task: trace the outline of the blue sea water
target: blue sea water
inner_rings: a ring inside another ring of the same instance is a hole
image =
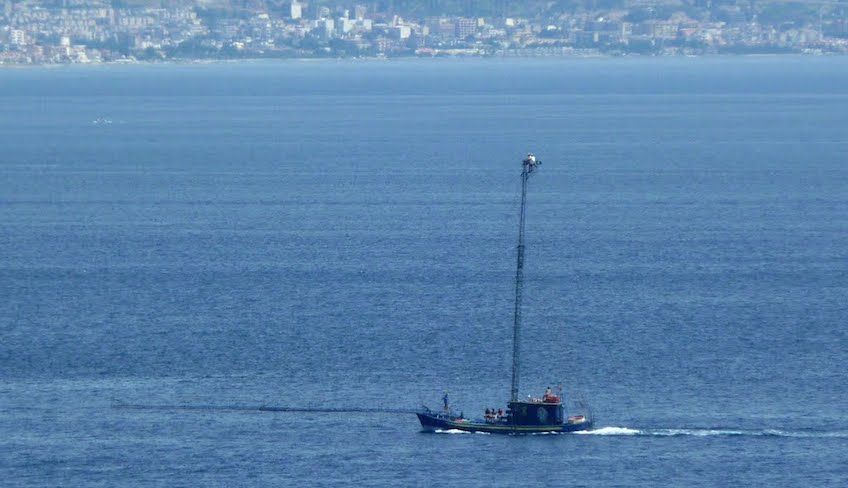
[[[340,61],[0,69],[0,484],[11,486],[195,486],[407,485],[470,486],[846,486],[848,478],[848,58],[741,58]],[[545,162],[531,182],[528,215],[522,395],[562,382],[569,396],[584,395],[596,413],[598,429],[583,435],[505,436],[421,433],[414,415],[115,408],[116,403],[151,405],[262,405],[413,408],[438,405],[444,390],[467,416],[504,404],[509,392],[513,284],[520,159],[532,150]]]

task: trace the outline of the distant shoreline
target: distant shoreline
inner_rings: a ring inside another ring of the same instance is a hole
[[[722,58],[840,58],[848,56],[844,53],[807,53],[793,52],[791,53],[723,53],[658,55],[630,54],[589,53],[555,55],[474,55],[404,56],[333,57],[254,57],[214,59],[210,58],[188,59],[138,60],[124,60],[82,63],[0,63],[0,69],[87,67],[122,66],[158,66],[177,65],[181,66],[248,63],[309,62],[399,62],[415,60],[450,61],[475,60],[543,60],[622,59],[669,59],[702,58],[713,59]]]

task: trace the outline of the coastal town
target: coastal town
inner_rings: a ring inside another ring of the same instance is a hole
[[[223,0],[142,2],[99,0],[0,0],[0,65],[10,65],[261,58],[496,56],[680,55],[801,53],[806,54],[848,54],[848,5],[837,2],[773,2],[698,0],[655,2],[613,0],[578,2],[389,1],[247,1],[235,3]]]

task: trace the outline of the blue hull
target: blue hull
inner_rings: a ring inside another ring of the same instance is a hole
[[[567,423],[551,425],[514,425],[505,421],[493,422],[478,421],[451,417],[431,412],[419,412],[417,415],[423,431],[430,432],[441,430],[458,430],[468,432],[477,432],[507,434],[562,433],[591,430],[594,422],[588,420],[578,423]]]

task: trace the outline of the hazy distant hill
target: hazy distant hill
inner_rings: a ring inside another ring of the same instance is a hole
[[[629,22],[643,22],[647,20],[667,20],[677,13],[701,21],[722,21],[730,23],[758,22],[769,25],[781,25],[785,27],[823,24],[830,34],[839,37],[848,37],[848,10],[841,3],[830,0],[554,0],[302,0],[304,16],[313,18],[320,6],[329,7],[334,14],[361,4],[370,12],[421,19],[429,16],[502,17],[523,17],[552,20],[564,13],[589,12],[606,16],[611,13]],[[291,0],[0,0],[0,4],[7,1],[19,4],[40,5],[47,7],[76,7],[95,6],[172,8],[177,7],[196,7],[205,18],[248,17],[263,11],[277,14],[282,17],[288,16]]]
[[[298,2],[308,7],[323,6],[352,8],[356,5],[365,5],[370,11],[385,12],[418,16],[441,15],[486,16],[498,16],[539,15],[544,13],[584,9],[593,10],[625,7],[634,4],[644,4],[645,1],[615,0],[428,0],[309,0]],[[35,0],[26,3],[55,7],[66,7],[100,5],[111,5],[117,7],[173,7],[186,6],[230,10],[278,10],[287,9],[292,0]],[[657,5],[684,4],[677,0],[658,0],[650,3]]]
[[[711,9],[733,6],[745,9],[755,9],[759,6],[770,5],[782,5],[778,10],[805,10],[828,6],[837,6],[844,9],[839,2],[831,0],[763,0],[757,1],[717,0],[304,0],[299,2],[309,9],[321,6],[352,9],[355,5],[364,5],[372,12],[392,12],[398,14],[421,16],[435,15],[492,16],[537,16],[560,12],[611,10],[622,9],[630,10],[644,8],[659,12],[666,10]],[[10,0],[14,3],[23,3],[55,7],[74,7],[111,5],[117,7],[169,7],[190,6],[230,10],[266,10],[271,11],[288,9],[292,0]],[[844,4],[848,8],[848,0]]]

